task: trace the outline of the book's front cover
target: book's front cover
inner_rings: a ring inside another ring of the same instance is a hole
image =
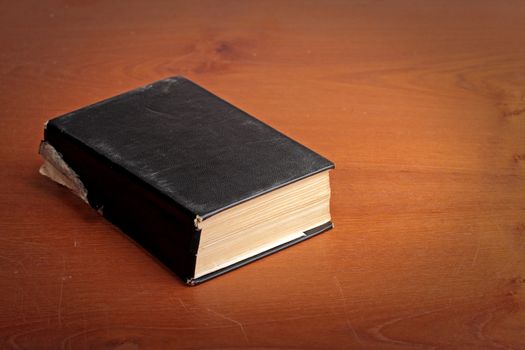
[[[330,161],[181,76],[163,80],[49,121],[46,130],[46,138],[52,143],[53,133],[67,134],[107,160],[148,184],[195,215],[205,218],[241,202],[334,166]]]

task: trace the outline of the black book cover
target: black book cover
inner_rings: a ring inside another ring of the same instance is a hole
[[[195,259],[200,234],[195,225],[195,220],[204,220],[226,209],[278,188],[333,167],[333,163],[183,77],[173,77],[156,82],[53,119],[46,124],[40,152],[59,159],[54,163],[60,172],[81,187],[80,194],[90,205],[154,255],[190,284],[195,284],[295,243],[293,241],[209,275],[194,279]],[[331,228],[330,222],[307,233],[306,238]]]

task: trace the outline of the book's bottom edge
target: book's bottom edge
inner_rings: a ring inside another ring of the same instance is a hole
[[[333,227],[332,221],[329,221],[323,224],[304,232],[304,235],[300,237],[287,242],[250,257],[240,261],[228,266],[196,278],[187,279],[186,283],[191,286],[196,285],[216,277],[236,269],[257,260],[277,252],[298,243],[303,241],[328,230]]]

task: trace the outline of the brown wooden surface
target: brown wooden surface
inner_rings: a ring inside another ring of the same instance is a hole
[[[5,2],[0,10],[0,100],[2,125],[0,131],[0,348],[48,349],[139,348],[230,349],[234,348],[477,349],[525,349],[525,2],[504,1],[423,2],[349,1],[332,2],[272,1],[122,3],[72,0],[57,2]],[[67,190],[40,176],[37,149],[45,120],[143,84],[175,74],[183,74],[335,161],[332,208],[335,230],[202,285],[189,288]]]

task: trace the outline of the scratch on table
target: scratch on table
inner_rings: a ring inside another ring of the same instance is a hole
[[[63,327],[62,326],[62,318],[61,311],[62,307],[63,291],[64,280],[65,279],[61,278],[61,282],[60,289],[58,307],[58,320],[59,328]]]
[[[352,333],[356,340],[360,345],[361,348],[364,348],[364,345],[354,328],[350,322],[347,316],[346,319],[346,323],[348,327]]]
[[[434,349],[435,347],[429,344],[424,343],[410,342],[405,341],[400,339],[395,339],[387,336],[383,333],[383,329],[403,321],[415,319],[428,315],[444,311],[450,308],[447,306],[445,307],[439,308],[405,316],[393,318],[382,323],[369,329],[370,334],[374,336],[374,338],[381,342],[389,344],[396,344],[404,346],[418,346],[423,347],[429,349]]]
[[[337,276],[334,276],[334,280],[340,294],[343,302],[343,305],[345,314],[346,314],[347,304],[347,299],[344,293],[341,285]]]
[[[65,277],[66,265],[65,260],[63,257],[62,260],[63,264],[62,273],[60,277],[60,289],[59,293],[58,310],[57,315],[59,328],[62,328],[62,310],[63,292]]]
[[[24,273],[27,273],[27,271],[23,262],[21,261],[23,260],[17,260],[9,258],[5,256],[0,255],[0,260],[3,260],[14,265],[21,267]],[[17,273],[17,270],[15,270],[16,272],[14,273]]]
[[[240,329],[243,334],[245,340],[247,344],[249,344],[249,340],[246,332],[242,323],[238,321],[220,313],[216,311],[209,308],[207,308],[208,311],[224,319],[234,323],[239,326]]]
[[[173,331],[205,330],[215,329],[219,330],[223,330],[227,328],[231,328],[231,325],[216,327],[182,327],[142,326],[110,325],[109,324],[105,326],[100,326],[92,328],[82,330],[74,333],[68,336],[62,340],[60,348],[64,350],[72,348],[71,343],[77,338],[81,336],[86,339],[86,335],[92,333],[105,332],[106,336],[107,337],[111,336],[111,332],[115,332],[121,330],[126,330],[131,331],[135,333],[145,330]],[[88,340],[83,340],[86,342]]]
[[[498,311],[503,309],[500,307],[494,307],[486,310],[477,315],[475,319],[479,319],[481,321],[478,323],[474,323],[473,327],[476,333],[476,338],[480,340],[484,344],[488,344],[495,348],[509,350],[515,350],[516,348],[507,345],[499,342],[490,336],[485,334],[485,331],[488,325],[495,320],[494,314]]]
[[[26,322],[28,322],[27,321],[24,310],[24,294],[23,290],[20,286],[17,288],[16,299],[15,297],[15,302],[18,307],[17,308],[17,314],[20,314],[23,321]]]
[[[507,272],[508,267],[515,264],[515,262],[519,260],[523,256],[521,252],[520,252],[523,247],[525,247],[525,240],[523,240],[520,244],[516,246],[514,252],[513,256],[506,261],[496,274],[496,277],[499,278],[503,273]],[[500,225],[498,224],[495,225],[498,230],[500,234],[504,235],[504,233]]]
[[[177,303],[187,312],[190,312],[190,310],[180,297],[175,298],[174,296],[170,294],[168,297],[173,303],[175,303],[175,299],[177,299]]]
[[[477,260],[479,253],[480,247],[480,243],[478,238],[476,249],[473,257],[472,259],[471,266],[471,267],[475,267],[474,266]]]
[[[361,349],[364,346],[360,338],[351,323],[348,317],[347,312],[347,300],[346,296],[345,296],[341,285],[337,276],[334,276],[334,280],[337,287],[341,296],[342,297],[344,310],[343,311],[345,315],[346,324],[352,333],[356,340],[360,345]]]
[[[181,306],[187,311],[189,311],[189,310],[186,305],[180,297],[177,298],[177,299]]]
[[[15,333],[8,337],[6,341],[10,346],[13,349],[24,349],[27,347],[22,347],[18,345],[17,340],[19,338],[24,336],[28,336],[30,334],[40,332],[48,329],[48,325],[43,327],[33,328],[26,331],[18,332],[20,333]]]

